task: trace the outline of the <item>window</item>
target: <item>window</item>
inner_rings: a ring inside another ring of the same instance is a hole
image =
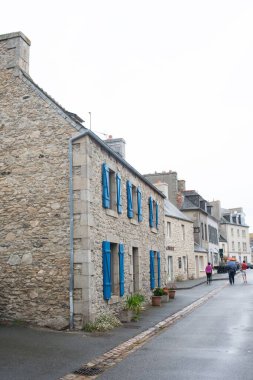
[[[232,251],[235,251],[235,244],[233,240],[232,243]]]
[[[223,253],[227,252],[226,251],[225,248],[225,244],[222,244]]]
[[[208,240],[207,233],[207,225],[205,223],[205,240],[207,241]]]
[[[159,219],[159,208],[157,200],[156,202],[150,195],[149,200],[149,224],[151,228],[156,227],[156,229],[158,229]]]
[[[212,226],[208,225],[209,237],[209,242],[210,242],[214,244],[218,244],[218,233],[216,228]]]
[[[201,224],[201,228],[202,240],[204,240],[204,226],[202,222]]]
[[[166,234],[168,238],[171,238],[171,222],[167,222],[167,227]]]
[[[137,247],[133,247],[132,250],[132,256],[133,274],[133,292],[135,293],[139,291],[140,289],[140,285],[139,280],[140,282],[139,262],[139,252]]]
[[[102,246],[102,256],[103,278],[103,291],[105,300],[109,300],[112,295],[117,295],[121,297],[124,295],[124,248],[123,244],[118,244],[107,241],[103,241]]]
[[[237,229],[237,236],[240,237],[240,231],[241,230]]]
[[[243,256],[243,259],[246,263],[247,261],[247,256]]]
[[[150,288],[153,289],[156,287],[160,287],[161,285],[161,280],[160,271],[161,273],[160,266],[160,252],[155,251],[151,250],[150,253]]]
[[[204,271],[204,258],[205,257],[201,256],[199,258],[199,269],[202,271]]]
[[[182,262],[183,265],[182,266],[183,271],[186,272],[187,270],[187,261],[186,256],[183,256],[182,259],[183,259]]]
[[[240,253],[241,249],[241,245],[239,241],[238,243],[238,250]]]
[[[247,243],[243,242],[243,251],[245,252],[247,249],[246,244]]]
[[[183,225],[181,225],[182,235],[182,240],[185,240],[185,226]]]
[[[103,207],[107,209],[110,209],[116,211],[120,214],[122,213],[122,207],[121,184],[121,177],[119,173],[116,173],[111,169],[109,167],[105,162],[102,166],[102,186],[103,190],[102,195],[102,199]]]
[[[178,268],[181,269],[182,267],[182,258],[180,257],[178,257]]]
[[[231,228],[231,236],[234,236],[234,230],[235,229]]]
[[[246,237],[245,230],[242,230],[242,237]]]
[[[127,214],[128,218],[132,219],[132,218],[140,222],[143,220],[142,213],[142,193],[140,187],[137,187],[132,184],[128,179],[127,184]]]

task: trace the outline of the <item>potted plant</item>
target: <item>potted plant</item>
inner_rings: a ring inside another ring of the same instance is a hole
[[[141,294],[136,293],[127,297],[124,308],[121,312],[120,314],[120,318],[121,322],[129,322],[134,319],[134,320],[139,319],[139,317],[141,309],[142,304],[145,300],[144,296]]]
[[[176,284],[174,283],[169,283],[167,286],[169,290],[169,297],[170,299],[174,299],[175,298],[176,288]]]
[[[152,306],[161,306],[161,303],[162,297],[164,294],[164,292],[162,288],[158,287],[153,290],[153,296],[151,297],[152,299]]]

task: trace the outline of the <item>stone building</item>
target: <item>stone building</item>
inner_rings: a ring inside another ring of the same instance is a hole
[[[126,296],[134,292],[142,292],[148,299],[152,289],[165,281],[164,195],[109,146],[83,125],[83,120],[75,114],[67,111],[37,85],[29,75],[29,54],[30,40],[20,32],[0,36],[0,107],[1,159],[0,168],[1,190],[0,271],[0,319],[16,319],[57,328],[72,327],[81,328],[86,321],[92,320],[101,312],[118,312],[123,306]]]
[[[191,219],[194,223],[194,241],[199,249],[204,252],[205,250],[207,253],[207,261],[211,262],[213,266],[217,266],[219,263],[219,226],[218,221],[212,214],[212,208],[211,204],[202,197],[194,190],[182,191],[183,198],[183,202],[181,207],[181,211]],[[200,271],[204,271],[205,266],[205,262],[196,264]]]
[[[179,210],[169,201],[165,199],[165,248],[167,256],[167,266],[166,270],[168,278],[168,282],[177,280],[181,281],[182,280],[192,279],[197,277],[195,266],[194,239],[193,241],[193,222]]]
[[[224,241],[220,241],[220,249],[224,249],[224,255],[228,257],[234,257],[238,262],[242,262],[244,260],[247,262],[251,262],[251,254],[249,232],[249,227],[245,221],[245,215],[241,207],[237,208],[225,209],[221,207],[220,201],[214,201],[209,203],[213,206],[213,212],[216,217],[219,221],[221,235],[226,242],[226,246]]]

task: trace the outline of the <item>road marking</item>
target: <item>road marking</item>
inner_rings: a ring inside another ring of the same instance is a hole
[[[210,292],[206,295],[200,298],[189,305],[148,329],[132,338],[122,343],[111,350],[87,363],[80,366],[81,369],[86,367],[93,368],[95,367],[103,370],[103,372],[110,368],[114,366],[125,358],[125,357],[134,352],[145,344],[149,340],[154,336],[160,333],[163,329],[167,328],[173,324],[178,320],[191,312],[196,308],[202,305],[228,285],[227,283]],[[76,380],[95,379],[100,375],[89,376],[71,373],[64,376],[58,380]]]

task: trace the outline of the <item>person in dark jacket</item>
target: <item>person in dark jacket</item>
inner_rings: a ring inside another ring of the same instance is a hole
[[[236,265],[234,263],[230,263],[230,265],[228,265],[228,269],[229,281],[232,286],[234,283],[234,278],[236,271]]]

